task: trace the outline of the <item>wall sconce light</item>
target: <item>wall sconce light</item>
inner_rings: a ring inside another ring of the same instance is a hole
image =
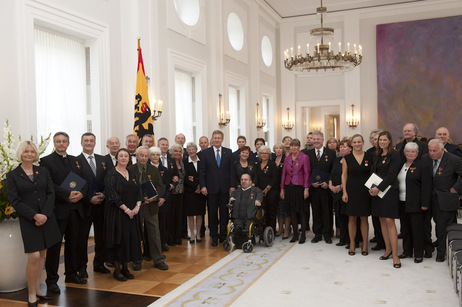
[[[162,115],[162,101],[157,102],[154,98],[153,100],[154,102],[154,106],[152,110],[151,109],[152,115],[151,114],[152,120],[155,120]],[[146,81],[146,84],[148,92],[148,97],[154,97],[153,91],[152,90],[150,86],[150,77],[146,75],[145,77]]]
[[[230,112],[228,111],[225,112],[224,107],[224,105],[222,101],[222,96],[220,93],[219,96],[218,108],[219,114],[219,120],[218,124],[221,126],[225,126],[229,124],[230,120]]]
[[[322,131],[322,127],[321,124],[312,124],[311,127],[310,131],[311,130],[313,132],[320,132]]]
[[[353,103],[351,106],[351,115],[346,115],[346,121],[347,125],[351,128],[356,128],[359,124],[360,120],[359,113],[355,114],[354,109],[355,105]]]
[[[256,106],[256,125],[257,129],[259,129],[263,128],[266,124],[266,118],[261,117],[259,114],[259,103],[257,103]]]
[[[294,121],[291,121],[290,118],[290,108],[287,108],[287,120],[283,120],[282,123],[283,128],[285,128],[287,130],[291,130],[294,126]]]

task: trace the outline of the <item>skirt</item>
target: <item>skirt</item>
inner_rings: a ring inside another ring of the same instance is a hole
[[[302,186],[295,185],[291,184],[287,186],[285,186],[285,203],[289,214],[292,213],[302,213],[309,212],[309,208],[304,198],[304,187]]]

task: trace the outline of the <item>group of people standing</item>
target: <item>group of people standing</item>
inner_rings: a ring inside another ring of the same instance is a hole
[[[291,242],[305,243],[311,212],[314,237],[310,242],[332,244],[334,223],[340,240],[336,245],[347,246],[349,255],[353,256],[358,245],[362,241],[361,255],[368,256],[369,215],[373,216],[375,250],[386,249],[380,260],[392,258],[394,268],[401,267],[400,258],[413,257],[416,264],[433,253],[431,218],[436,222],[437,261],[444,261],[446,226],[455,221],[462,187],[462,151],[448,142],[449,132],[443,127],[437,130],[436,137],[427,144],[417,140],[417,125],[408,123],[403,128],[404,140],[394,146],[390,132],[375,130],[370,134],[371,149],[364,151],[364,138],[358,134],[340,141],[330,138],[324,147],[324,135],[318,131],[308,134],[306,147],[302,149],[300,140],[286,136],[270,150],[261,137],[255,140],[256,153],[248,147],[244,136],[239,136],[237,142],[239,149],[234,152],[222,146],[224,135],[220,130],[213,131],[210,141],[205,135],[199,139],[199,147],[193,142],[187,143],[183,134],[177,134],[173,147],[166,138],[159,138],[155,148],[153,135],[145,135],[141,141],[133,134],[127,135],[124,148],[120,148],[120,140],[114,136],[107,140],[108,155],[102,156],[94,153],[96,138],[93,133],[84,133],[81,138],[82,152],[77,158],[68,154],[69,136],[62,131],[53,135],[54,152],[40,160],[40,167],[33,164],[39,160],[37,149],[32,142],[21,142],[17,154],[21,164],[7,175],[7,187],[10,200],[19,215],[25,250],[28,255],[27,278],[29,289],[29,305],[36,306],[39,299],[50,299],[40,290],[39,281],[44,263],[47,273],[47,291],[59,293],[60,289],[57,285],[61,241],[65,237],[65,281],[80,284],[87,283],[87,250],[90,227],[94,226],[95,252],[92,270],[104,274],[111,273],[105,264],[114,267],[113,277],[120,282],[135,278],[128,269],[128,262],[133,262],[133,270],[139,270],[143,259],[153,261],[155,268],[168,270],[163,253],[187,238],[191,244],[201,243],[205,230],[203,221],[207,210],[211,245],[216,246],[225,240],[229,214],[227,204],[237,189],[248,190],[247,181],[262,192],[265,223],[287,240],[292,232]],[[398,256],[398,233],[395,222],[400,217],[404,252]],[[83,178],[84,186],[77,189],[64,186],[70,177],[73,184],[76,177]],[[373,173],[381,180],[366,188],[365,184]],[[158,195],[149,198],[145,190],[146,184],[153,187]],[[241,176],[247,174],[245,187],[241,187]]]

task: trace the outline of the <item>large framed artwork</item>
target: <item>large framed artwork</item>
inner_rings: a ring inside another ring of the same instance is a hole
[[[462,143],[462,15],[442,18],[377,25],[377,69],[378,91],[378,127],[391,132],[395,143],[398,137],[402,136],[402,128],[406,122],[416,123],[420,129],[419,135],[429,138],[435,136],[435,130],[443,125],[449,129],[454,144]]]

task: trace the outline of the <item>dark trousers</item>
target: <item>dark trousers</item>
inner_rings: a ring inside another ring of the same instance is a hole
[[[169,213],[165,212],[160,213],[160,211],[158,215],[159,223],[159,229],[161,242],[161,246],[163,246],[167,245],[168,238],[167,219],[168,214]],[[146,251],[149,251],[149,247],[147,247]]]
[[[444,257],[446,253],[446,243],[447,229],[446,231],[447,226],[453,223],[456,223],[456,211],[443,211],[439,208],[438,201],[436,194],[432,195],[432,211],[434,220],[436,225],[437,247],[437,257]]]
[[[168,218],[167,216],[167,221],[168,236],[167,241],[169,245],[172,245],[181,243],[182,235],[182,226],[183,204],[183,193],[178,194],[171,194],[170,196]]]
[[[374,235],[377,241],[376,242],[377,246],[379,246],[383,248],[385,248],[385,244],[381,228],[379,217],[372,216],[372,222],[374,229]]]
[[[220,191],[219,193],[209,194],[208,195],[207,207],[208,211],[208,220],[210,235],[214,241],[218,239],[218,222],[220,225],[220,238],[223,239],[226,237],[227,230],[226,232],[229,217],[229,213],[228,209],[226,205],[229,199],[229,192],[227,191],[224,192]]]
[[[105,255],[104,234],[104,202],[103,204],[95,205],[91,204],[93,208],[91,215],[87,216],[83,219],[80,219],[79,235],[78,244],[78,252],[77,269],[86,269],[88,260],[88,239],[90,230],[93,223],[94,234],[95,250],[95,256],[93,262],[93,266],[95,267],[103,265],[106,259]]]
[[[425,251],[429,254],[431,254],[434,250],[433,244],[432,241],[432,222],[431,224],[432,216],[432,211],[433,210],[429,209],[424,212],[424,223],[423,228],[424,234],[423,232],[424,238],[424,251]]]
[[[335,211],[336,224],[336,228],[338,228],[340,232],[340,237],[339,241],[344,243],[348,243],[349,241],[349,234],[348,229],[349,217],[341,212],[341,208],[345,205],[343,204],[341,199],[336,201],[333,204]]]
[[[417,212],[409,213],[405,212],[405,203],[400,201],[400,215],[401,231],[403,239],[403,247],[404,253],[408,255],[412,255],[414,250],[414,258],[422,258],[424,250],[424,240],[425,234],[424,230],[425,220],[425,212]]]
[[[331,238],[332,232],[331,218],[332,212],[330,209],[331,207],[329,204],[329,190],[321,188],[322,187],[316,188],[311,187],[310,190],[311,205],[313,214],[313,231],[316,237],[322,236],[326,239]]]
[[[65,263],[65,275],[72,276],[77,275],[77,265],[78,245],[80,218],[77,210],[70,210],[69,216],[65,219],[57,220],[58,225],[61,233],[64,237],[65,241],[65,249],[64,253]],[[46,283],[50,285],[56,284],[59,278],[58,271],[61,246],[61,241],[48,249],[45,264],[47,274]]]
[[[265,220],[265,226],[270,226],[272,227],[274,232],[275,232],[276,224],[276,216],[280,190],[269,190],[263,200],[263,205]]]
[[[302,214],[305,214],[306,224],[306,230],[309,230],[310,228],[310,215],[311,217],[310,210],[311,198],[309,195],[309,197],[305,199],[305,200],[307,211],[304,213]],[[289,215],[290,217],[290,214]]]

